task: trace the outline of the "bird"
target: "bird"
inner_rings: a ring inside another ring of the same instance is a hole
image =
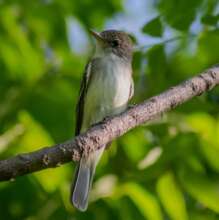
[[[133,46],[132,40],[128,34],[122,31],[116,30],[105,30],[101,32],[90,30],[90,34],[94,37],[96,42],[94,52],[86,66],[82,79],[80,89],[76,110],[76,121],[75,134],[76,136],[83,132],[87,131],[91,126],[105,119],[105,118],[119,114],[127,109],[129,100],[131,99],[134,93],[134,84],[132,76],[132,68]],[[87,155],[82,152],[81,158],[77,166],[71,190],[70,200],[74,207],[81,211],[85,211],[88,206],[89,193],[96,167],[103,153],[106,146],[102,146],[101,148]]]

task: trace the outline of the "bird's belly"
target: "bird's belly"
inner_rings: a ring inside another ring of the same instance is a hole
[[[110,68],[104,72],[100,72],[95,74],[92,79],[92,82],[89,87],[87,92],[84,109],[84,120],[82,130],[86,130],[89,126],[102,120],[107,116],[111,116],[120,113],[126,109],[127,103],[129,99],[130,90],[131,82],[131,76],[128,72],[124,72],[124,68],[120,70],[119,68],[114,66],[110,70]]]

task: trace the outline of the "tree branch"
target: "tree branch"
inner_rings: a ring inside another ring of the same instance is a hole
[[[219,65],[207,70],[199,75],[188,80],[174,87],[172,87],[166,91],[143,102],[130,108],[121,114],[117,116],[108,119],[94,126],[84,133],[67,142],[58,144],[50,147],[46,147],[30,153],[22,154],[0,161],[0,181],[14,179],[15,177],[52,167],[57,167],[72,160],[77,162],[80,158],[82,150],[87,155],[92,151],[96,150],[135,127],[146,122],[148,122],[155,118],[159,115],[170,110],[196,96],[198,96],[219,84]]]
[[[197,34],[193,34],[192,33],[185,35],[181,35],[169,38],[164,40],[157,43],[154,43],[146,45],[140,46],[140,45],[135,47],[135,49],[133,50],[137,51],[135,52],[150,49],[152,47],[160,45],[163,45],[174,42],[178,40],[185,39],[187,38],[188,39],[192,38],[197,37]]]

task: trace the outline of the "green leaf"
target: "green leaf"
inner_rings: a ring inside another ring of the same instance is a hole
[[[36,150],[43,146],[49,146],[53,144],[55,144],[54,143],[50,135],[44,127],[37,121],[33,119],[31,115],[27,112],[23,111],[19,113],[19,119],[22,124],[24,127],[25,131],[19,143],[20,147],[24,151],[31,151]],[[58,167],[60,168],[53,169],[49,169],[38,172],[33,174],[44,189],[45,191],[50,192],[56,190],[65,180],[64,176],[66,175],[66,171],[65,167]],[[59,166],[59,164],[56,165]]]
[[[214,138],[218,135],[217,123],[215,119],[213,117],[206,113],[195,113],[187,116],[186,119],[187,123],[190,125],[193,130],[193,131],[197,133],[200,139],[200,143],[202,152],[204,156],[208,162],[211,167],[217,171],[219,171],[219,162],[218,158],[219,152],[219,142],[218,138]]]
[[[197,58],[209,65],[210,64],[218,63],[219,55],[219,46],[218,41],[219,43],[219,30],[217,29],[210,31],[206,31],[201,34],[198,40],[198,45]]]
[[[148,62],[147,68],[148,66],[148,79],[147,79],[150,83],[150,85],[154,84],[155,85],[160,85],[158,86],[150,86],[150,91],[148,91],[149,95],[148,93],[149,96],[152,95],[159,93],[160,93],[160,91],[165,89],[170,79],[168,78],[167,80],[167,60],[164,45],[155,45],[157,46],[153,46],[148,52],[147,51],[146,58]]]
[[[201,22],[204,24],[210,25],[214,26],[217,25],[217,24],[219,20],[219,15],[215,15],[207,14],[206,15],[202,17]]]
[[[23,152],[24,151],[31,151],[39,149],[40,147],[47,146],[54,144],[53,140],[50,135],[44,127],[29,114],[29,112],[25,111],[20,111],[18,116],[19,120],[23,127],[24,127],[25,131],[21,139],[20,140],[19,144],[21,147]]]
[[[37,172],[33,174],[36,178],[44,190],[48,192],[53,192],[62,186],[62,184],[66,183],[68,171],[65,166],[61,166],[54,169],[47,169],[40,172]],[[59,164],[56,165],[59,166]]]
[[[219,184],[219,179],[211,179],[205,175],[193,172],[189,169],[186,170],[183,170],[180,174],[180,180],[182,184],[188,193],[204,206],[209,207],[207,208],[211,209],[216,212],[219,213],[219,192],[218,188]]]
[[[158,75],[163,75],[166,64],[166,57],[164,47],[163,45],[156,45],[149,50],[147,54],[148,61],[148,65],[152,73]]]
[[[7,38],[11,41],[10,44],[14,46],[12,47],[18,49],[14,52],[16,53],[18,58],[21,62],[19,63],[20,64],[18,68],[20,72],[19,78],[20,77],[24,74],[25,74],[24,80],[28,80],[28,82],[33,82],[41,77],[44,73],[45,64],[41,53],[35,49],[28,38],[28,36],[25,31],[23,31],[17,17],[12,8],[9,7],[3,11],[2,21],[2,25],[6,32],[7,32],[8,36]],[[12,53],[10,53],[14,50],[10,47],[8,47],[8,54],[7,59],[12,58]],[[17,66],[17,62],[14,62],[16,66]],[[22,60],[25,61],[26,62],[22,62]]]
[[[188,217],[186,209],[185,201],[182,192],[174,178],[173,173],[169,172],[160,177],[157,183],[157,188],[158,194],[163,205],[172,220],[188,220]]]
[[[188,30],[191,24],[195,18],[197,9],[202,3],[202,0],[177,0],[179,1],[173,0],[161,0],[158,6],[160,11],[164,18],[168,23],[170,25],[175,28],[179,30],[185,31]]]
[[[137,162],[144,157],[148,150],[149,146],[149,140],[147,140],[146,135],[146,131],[143,127],[133,130],[133,133],[128,133],[123,137],[119,140],[124,148],[124,151],[127,155],[130,160],[134,162]],[[138,148],[138,150],[136,150],[136,145]]]
[[[135,183],[131,182],[130,182],[120,186],[120,188],[119,193],[122,195],[126,195],[130,197],[130,198],[135,204],[144,217],[149,220],[161,220],[163,219],[161,210],[158,202],[155,196],[153,195],[148,191],[143,188],[139,185]]]
[[[142,29],[143,32],[152,36],[157,37],[161,37],[163,33],[163,28],[162,24],[160,20],[160,17],[157,17],[151,20],[146,24],[144,26]]]

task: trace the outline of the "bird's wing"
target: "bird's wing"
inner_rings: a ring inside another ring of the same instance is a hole
[[[81,83],[79,97],[77,104],[76,111],[76,120],[75,135],[77,136],[80,132],[82,126],[84,110],[84,104],[86,95],[91,79],[92,72],[93,66],[96,66],[96,61],[99,59],[97,58],[92,60],[86,65],[85,70]],[[134,86],[133,79],[130,86],[130,89],[129,100],[131,99],[134,93]]]
[[[84,104],[85,98],[87,91],[91,76],[91,73],[92,61],[91,61],[86,65],[85,70],[81,83],[79,95],[79,98],[77,103],[76,112],[76,120],[75,135],[77,136],[80,132],[83,120],[84,108]]]

